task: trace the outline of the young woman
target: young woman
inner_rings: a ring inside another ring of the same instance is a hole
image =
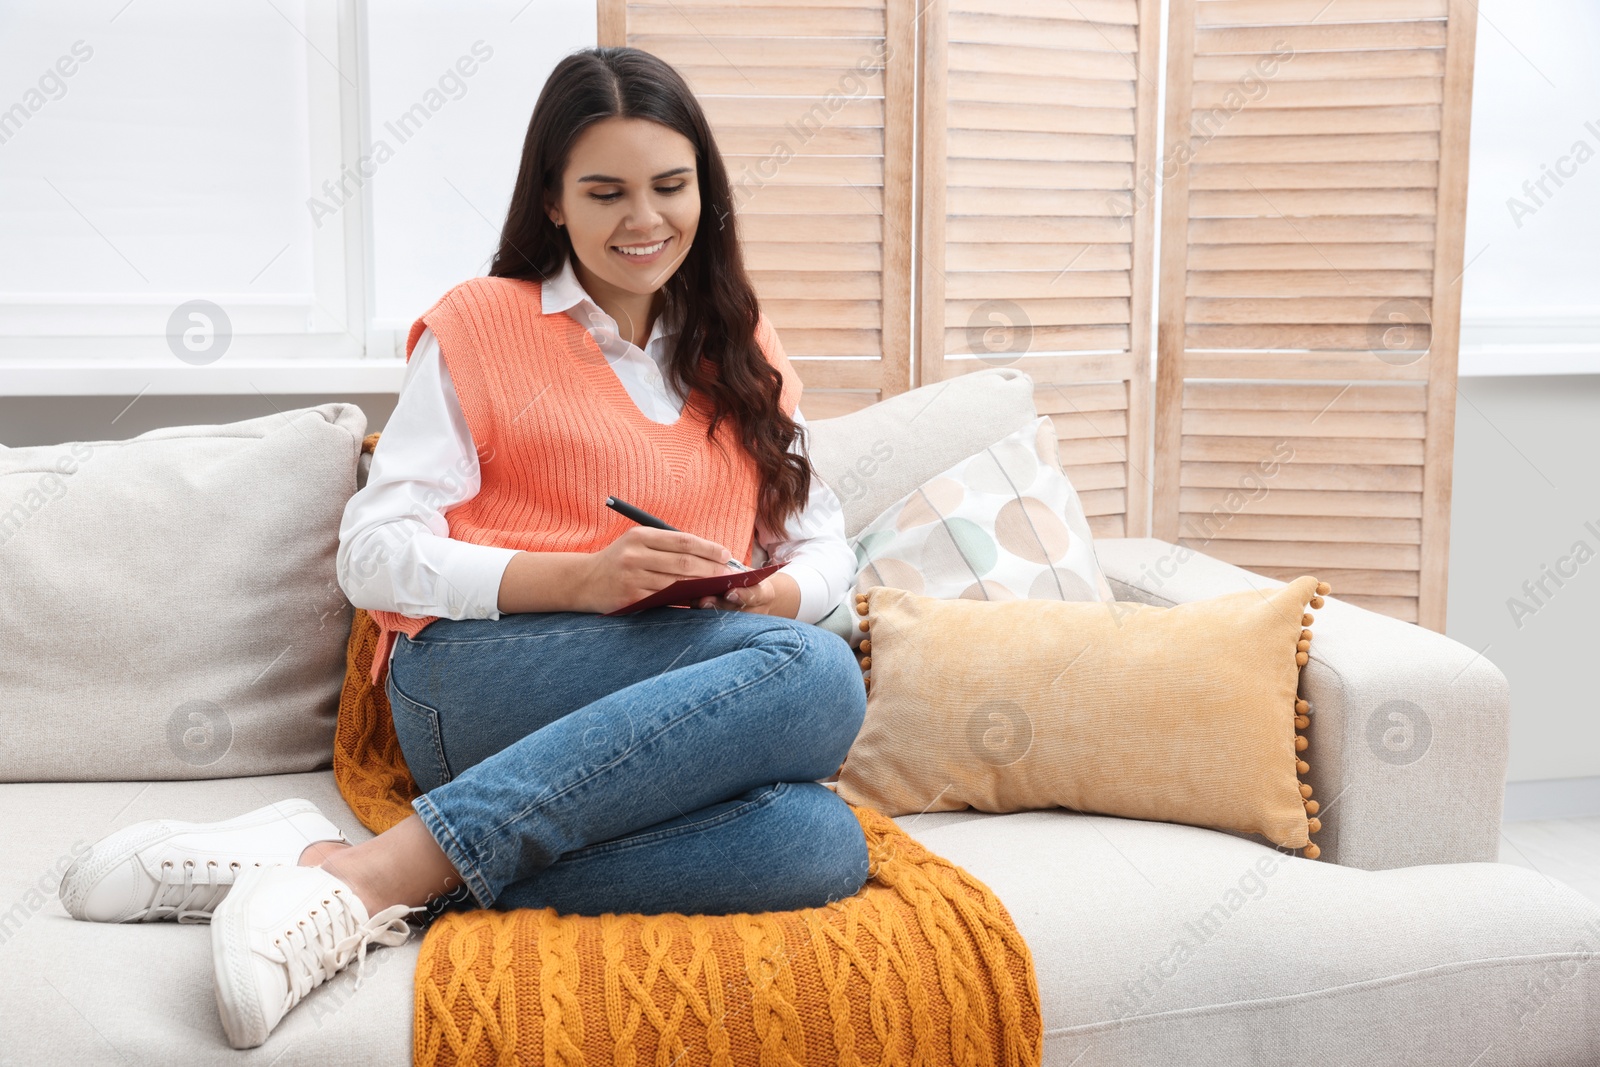
[[[286,801],[222,823],[145,822],[114,833],[63,878],[62,899],[74,917],[106,921],[211,920],[217,1000],[230,1044],[255,1047],[300,999],[374,944],[403,942],[410,914],[449,906],[552,907],[564,913],[759,911],[813,906],[856,893],[868,876],[864,835],[846,804],[818,781],[839,768],[865,716],[865,691],[848,643],[814,624],[846,594],[855,570],[837,497],[812,472],[804,450],[799,381],[759,308],[735,238],[729,180],[700,105],[664,61],[630,48],[602,48],[571,54],[554,70],[534,109],[506,225],[489,275],[455,286],[411,328],[406,379],[363,489],[350,499],[341,528],[338,574],[350,601],[371,611],[383,633],[373,681],[385,685],[402,751],[420,789],[413,817],[355,847],[307,801]],[[757,542],[784,567],[758,584],[697,605],[605,616],[683,577],[726,574],[730,558],[749,565]],[[637,525],[604,505],[613,495],[663,517],[681,533]]]

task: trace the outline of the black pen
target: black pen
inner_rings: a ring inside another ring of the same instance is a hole
[[[660,529],[678,532],[682,531],[648,512],[627,503],[614,496],[608,496],[605,502],[607,506],[638,523]],[[725,564],[741,571],[748,569],[736,560],[730,559]]]

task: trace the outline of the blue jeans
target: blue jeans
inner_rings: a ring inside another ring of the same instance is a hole
[[[856,893],[867,878],[867,852],[860,824],[840,797],[817,781],[839,769],[864,719],[866,700],[860,669],[847,642],[831,631],[784,617],[723,610],[660,607],[620,617],[581,612],[517,613],[494,620],[436,620],[413,638],[399,636],[386,681],[398,742],[422,795],[412,805],[465,883],[461,900],[499,909],[553,907],[563,913],[736,913],[818,906]]]

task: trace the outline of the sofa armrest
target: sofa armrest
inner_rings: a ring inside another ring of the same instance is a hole
[[[1311,705],[1307,760],[1322,827],[1316,836],[1323,861],[1372,870],[1438,863],[1497,861],[1509,749],[1509,689],[1503,673],[1474,650],[1430,630],[1339,601],[1335,590],[1316,615],[1310,660],[1302,672],[1301,695]],[[1097,539],[1094,548],[1118,599],[1168,606],[1247,589],[1277,588],[1285,584],[1157,538]]]

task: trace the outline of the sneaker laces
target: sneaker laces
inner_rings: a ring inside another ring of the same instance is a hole
[[[359,989],[363,976],[367,946],[372,943],[394,946],[404,943],[411,933],[407,915],[426,909],[397,904],[381,911],[361,923],[350,905],[348,889],[338,888],[274,942],[279,954],[272,958],[285,965],[289,980],[289,988],[284,1009],[285,1014],[308,993],[348,965],[353,952],[358,963],[355,989]]]
[[[149,902],[136,918],[144,922],[161,920],[175,914],[178,923],[193,923],[208,921],[216,906],[231,887],[232,880],[218,881],[217,873],[208,869],[218,867],[217,861],[206,861],[206,878],[197,881],[195,877],[197,868],[193,860],[185,860],[180,866],[165,860]],[[236,861],[228,864],[230,871],[237,872],[242,865]]]

